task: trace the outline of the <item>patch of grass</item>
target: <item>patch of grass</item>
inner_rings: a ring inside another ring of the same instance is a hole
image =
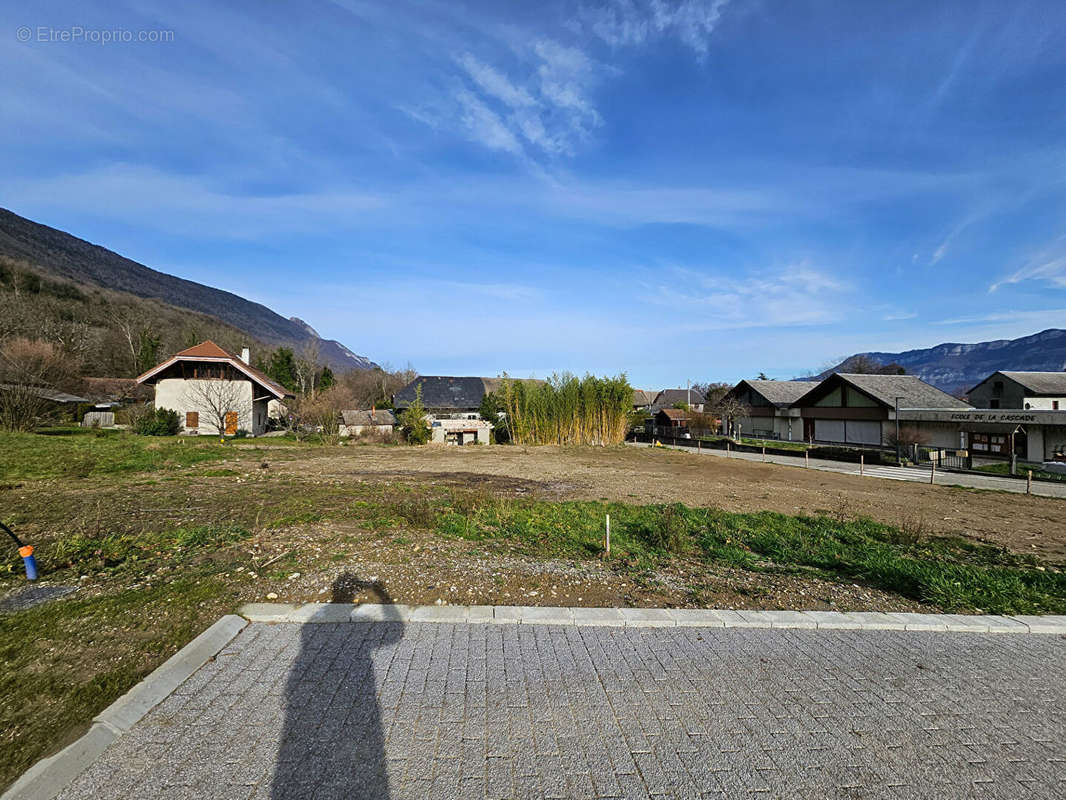
[[[1016,467],[1016,475],[1024,477],[1028,470],[1032,470],[1034,478],[1038,478],[1043,480],[1066,481],[1066,474],[1050,472],[1041,469],[1040,465],[1025,463],[1018,463]],[[1010,475],[1009,464],[1004,462],[984,465],[975,468],[976,471],[999,475]]]
[[[41,435],[45,433],[0,433],[0,480],[17,479],[23,480],[73,478],[153,471],[191,466],[198,463],[225,458],[228,452],[216,442],[198,441],[190,437],[143,437],[123,431],[97,437],[91,429],[73,429],[82,433],[67,431],[60,435]]]
[[[739,443],[747,446],[756,447],[761,447],[765,446],[769,449],[774,449],[796,451],[800,453],[810,448],[807,443],[800,441],[794,441],[770,439],[761,439],[749,437],[743,437],[739,439]],[[705,436],[700,438],[705,442],[723,442],[727,440],[736,441],[729,437],[721,436]]]
[[[5,699],[0,708],[0,726],[3,745],[0,749],[0,787],[8,784],[35,761],[76,738],[88,726],[88,721],[219,617],[232,609],[226,584],[204,569],[151,587],[127,590],[100,597],[71,597],[14,614],[0,615],[0,695]]]
[[[165,559],[171,563],[195,557],[199,550],[218,548],[248,538],[251,534],[247,529],[236,525],[195,525],[176,527],[157,532],[123,533],[108,532],[97,536],[78,534],[65,537],[56,542],[50,553],[51,562],[55,565],[65,565],[83,570],[112,570],[125,566],[144,568],[141,562]]]
[[[1004,549],[957,539],[927,537],[919,526],[903,530],[864,519],[822,516],[791,516],[770,512],[740,514],[676,504],[640,506],[579,502],[499,500],[492,504],[464,510],[453,505],[438,512],[436,527],[442,534],[470,539],[510,542],[531,555],[584,559],[601,553],[605,514],[610,513],[612,525],[612,556],[631,567],[641,567],[683,554],[752,571],[813,571],[828,580],[859,582],[949,610],[980,610],[995,613],[1063,613],[1066,609],[1066,573],[1044,569],[1032,558],[1015,555]]]

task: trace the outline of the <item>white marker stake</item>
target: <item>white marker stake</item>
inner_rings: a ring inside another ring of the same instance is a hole
[[[1032,484],[1032,479],[1033,475],[1032,470],[1028,470],[1027,475],[1027,489],[1026,494],[1029,495],[1031,494]]]
[[[864,476],[864,454],[860,453],[860,476]]]
[[[608,513],[606,516],[606,522],[604,543],[605,551],[606,556],[610,557],[610,517]]]

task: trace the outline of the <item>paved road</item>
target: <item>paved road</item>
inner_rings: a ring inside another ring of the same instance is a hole
[[[250,624],[224,650],[139,722],[61,795],[65,800],[163,798],[293,798],[418,798],[763,798],[1062,798],[1066,787],[1066,638],[1046,635],[682,628],[626,628],[378,622],[374,623]]]
[[[1026,481],[991,475],[987,476],[965,473],[938,471],[934,477],[935,484],[956,485],[971,488],[999,490],[1025,494],[1026,490]],[[866,477],[929,483],[930,479],[930,470],[926,468],[886,466],[865,466],[863,472]],[[860,470],[859,464],[811,458],[809,462],[809,468],[838,473],[858,475]],[[670,449],[723,458],[736,458],[760,462],[764,460],[760,453],[737,452],[705,448],[698,451],[688,447],[679,447]],[[1066,498],[1066,482],[1058,483],[1033,481],[1032,494],[1048,497]],[[773,455],[767,454],[765,462],[801,467],[807,466],[803,457]],[[649,447],[647,443],[628,442],[630,446]]]

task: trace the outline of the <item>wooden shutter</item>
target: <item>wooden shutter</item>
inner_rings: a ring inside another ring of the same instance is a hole
[[[198,412],[192,411],[186,413],[185,426],[188,429],[194,429],[198,428]]]

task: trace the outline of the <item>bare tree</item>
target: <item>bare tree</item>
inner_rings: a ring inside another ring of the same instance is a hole
[[[718,417],[712,412],[693,412],[689,413],[688,427],[691,434],[698,437],[716,433],[717,424],[716,424]]]
[[[57,346],[49,342],[16,337],[0,345],[0,428],[13,431],[29,431],[49,417],[55,403],[48,398],[50,393],[69,385],[76,375],[75,362]]]
[[[315,394],[317,377],[321,368],[319,343],[317,339],[311,338],[306,341],[294,361],[295,375],[300,393],[307,395],[313,398]]]
[[[750,409],[748,405],[733,397],[728,396],[724,396],[716,404],[712,411],[722,420],[727,435],[731,434],[736,420],[750,415]]]
[[[232,380],[227,378],[210,378],[187,381],[188,396],[197,407],[198,412],[203,414],[214,427],[217,434],[223,436],[226,432],[226,419],[229,414],[237,414],[237,427],[241,426],[240,408],[245,396],[245,382]]]
[[[704,398],[704,402],[705,408],[710,409],[714,408],[719,401],[733,388],[733,384],[721,382],[709,382],[705,383],[697,383],[692,386],[693,390],[699,392]]]
[[[911,449],[913,445],[923,445],[928,444],[929,438],[927,434],[916,426],[905,426],[900,429],[898,440],[895,431],[890,432],[886,437],[887,444],[894,447],[898,445],[902,450],[907,451]]]
[[[401,370],[392,370],[388,365],[370,370],[352,370],[339,376],[337,384],[340,389],[340,401],[345,409],[368,409],[374,406],[382,407],[389,404],[393,395],[417,377],[417,372],[409,365]]]
[[[314,397],[305,395],[295,399],[290,408],[294,432],[300,437],[312,432],[321,434],[325,443],[334,444],[339,442],[342,406],[341,401],[342,394],[336,386],[318,392]]]

